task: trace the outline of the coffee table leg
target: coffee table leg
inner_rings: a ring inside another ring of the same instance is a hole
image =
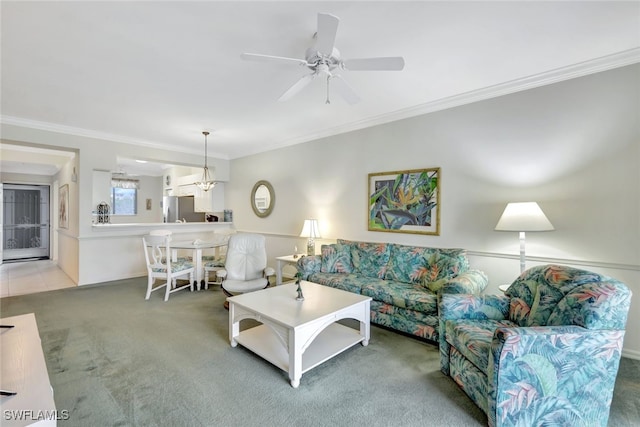
[[[290,383],[293,388],[298,388],[302,374],[302,355],[301,348],[299,348],[298,341],[296,338],[294,330],[289,330],[289,373]]]
[[[365,312],[364,313],[364,319],[360,323],[360,334],[363,338],[363,341],[361,342],[362,346],[367,346],[370,338],[370,303],[368,300],[364,308]]]
[[[229,335],[230,343],[232,347],[236,347],[238,343],[235,338],[239,335],[239,322],[234,322],[235,314],[235,305],[232,301],[229,304]]]

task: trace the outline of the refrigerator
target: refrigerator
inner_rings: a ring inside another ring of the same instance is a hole
[[[186,222],[205,222],[205,212],[194,212],[194,196],[164,196],[162,204],[163,212],[163,222],[169,223],[186,220]]]

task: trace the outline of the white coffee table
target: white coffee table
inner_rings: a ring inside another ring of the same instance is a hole
[[[229,335],[231,346],[235,347],[240,344],[281,369],[289,373],[290,383],[294,388],[298,388],[302,374],[358,343],[367,346],[370,336],[370,297],[360,295],[309,282],[301,282],[305,301],[296,301],[297,285],[293,283],[227,298],[229,305]],[[256,319],[261,325],[240,331],[240,321],[246,319]],[[347,318],[354,319],[361,323],[358,330],[334,322]]]

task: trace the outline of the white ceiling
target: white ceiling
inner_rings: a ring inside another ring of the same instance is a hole
[[[234,158],[552,82],[640,61],[640,2],[585,1],[491,2],[480,1],[342,2],[283,1],[279,2],[214,1],[40,2],[1,1],[1,47],[1,122],[107,138],[125,142],[202,153],[202,130],[210,130],[209,155]],[[324,103],[326,87],[320,78],[288,102],[276,102],[277,98],[305,72],[303,68],[284,64],[241,61],[242,52],[301,58],[313,41],[318,11],[332,13],[341,19],[335,43],[344,58],[379,56],[404,56],[406,65],[402,72],[343,72],[343,76],[363,99],[353,107],[332,94],[330,106]]]

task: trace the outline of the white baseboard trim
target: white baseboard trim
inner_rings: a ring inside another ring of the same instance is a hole
[[[628,358],[636,360],[640,360],[640,351],[632,350],[626,350],[623,348],[622,352],[622,356]]]

